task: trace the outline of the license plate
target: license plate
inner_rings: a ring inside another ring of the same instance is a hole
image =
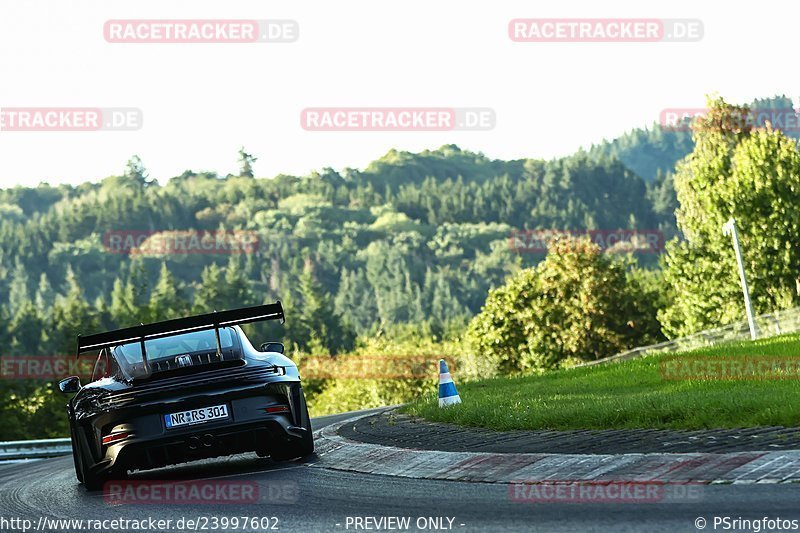
[[[200,424],[215,420],[225,419],[229,418],[227,405],[220,405],[178,412],[164,415],[166,426],[168,429],[177,427]]]

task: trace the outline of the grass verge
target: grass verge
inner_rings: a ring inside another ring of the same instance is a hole
[[[694,361],[719,362],[790,361],[800,361],[800,333],[767,339],[704,348],[679,354],[659,355],[625,362],[555,371],[535,376],[497,378],[458,384],[458,375],[454,379],[463,403],[443,409],[439,409],[436,395],[430,394],[404,407],[404,412],[434,421],[506,431],[510,430],[648,428],[693,429],[747,427],[771,425],[800,426],[800,374],[791,371],[769,379],[665,379],[666,365],[680,357],[681,364]]]

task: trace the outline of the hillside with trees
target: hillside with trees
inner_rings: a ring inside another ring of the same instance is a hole
[[[69,352],[76,333],[123,326],[194,312],[208,311],[282,299],[288,306],[289,320],[283,337],[303,348],[316,341],[332,353],[350,348],[356,335],[368,335],[410,323],[437,337],[462,325],[481,308],[488,291],[521,267],[537,263],[545,254],[516,253],[508,244],[512,230],[548,228],[565,229],[661,228],[674,232],[670,217],[655,212],[646,183],[614,159],[594,160],[584,153],[558,160],[498,161],[450,145],[417,154],[391,151],[362,171],[325,169],[307,176],[249,177],[249,155],[243,152],[241,176],[224,176],[188,171],[163,183],[149,176],[141,160],[132,157],[125,173],[95,183],[1,190],[0,196],[0,310],[6,318],[8,342],[14,353]],[[251,253],[170,253],[145,246],[121,251],[109,246],[109,235],[176,231],[250,232],[257,242]],[[30,329],[22,324],[47,325]]]
[[[709,102],[709,115],[694,122],[689,138],[658,130],[640,131],[561,159],[498,160],[451,145],[416,153],[392,150],[363,169],[323,169],[305,176],[254,177],[255,156],[240,149],[240,172],[226,176],[190,170],[172,178],[150,176],[143,161],[134,155],[120,175],[77,185],[21,187],[0,190],[0,337],[5,357],[74,353],[76,335],[186,315],[281,300],[286,308],[287,324],[250,326],[256,339],[282,340],[302,366],[303,357],[382,353],[446,354],[462,366],[461,376],[540,372],[740,319],[743,314],[730,244],[720,232],[721,223],[734,215],[739,224],[756,311],[763,312],[799,305],[797,248],[800,159],[795,133],[747,122],[748,110],[717,99]],[[63,398],[54,395],[52,383],[5,379],[0,396],[0,439],[63,435]],[[609,254],[584,241],[567,239],[536,253],[524,253],[510,245],[514,232],[538,230],[660,230],[668,241],[665,255],[633,253]],[[430,387],[425,380],[319,380],[307,381],[310,406],[317,413],[402,401]],[[204,233],[248,238],[247,247],[175,253],[157,245],[181,235]],[[129,236],[146,236],[130,249],[114,245]],[[786,105],[769,98],[756,105]]]
[[[694,144],[691,128],[691,121],[686,120],[676,127],[671,125],[655,122],[648,128],[636,128],[612,140],[605,140],[590,147],[589,152],[594,158],[615,158],[621,161],[626,167],[649,183],[656,181],[673,172],[676,164],[693,150]],[[764,127],[769,118],[773,118],[773,122],[787,121],[791,117],[797,125],[796,114],[791,98],[784,95],[760,99],[756,99],[747,106],[753,113],[753,127]],[[796,127],[785,128],[787,135],[797,138],[800,133]],[[781,124],[773,124],[777,129]]]

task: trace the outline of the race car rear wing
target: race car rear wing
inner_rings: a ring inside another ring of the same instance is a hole
[[[191,332],[214,329],[216,334],[217,346],[217,353],[221,354],[219,328],[232,326],[267,320],[279,320],[285,322],[284,312],[280,300],[273,304],[269,304],[232,310],[217,312],[170,320],[126,328],[85,336],[78,335],[76,357],[83,353],[135,342],[140,342],[142,347],[142,355],[146,364],[145,341]]]

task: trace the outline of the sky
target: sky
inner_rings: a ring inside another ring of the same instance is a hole
[[[152,177],[163,182],[187,169],[235,174],[240,145],[259,158],[254,166],[257,177],[269,177],[282,173],[301,175],[322,167],[362,168],[391,149],[418,151],[452,143],[494,158],[553,158],[655,122],[663,109],[703,107],[706,94],[718,93],[730,101],[744,103],[758,97],[786,94],[796,103],[800,94],[800,72],[794,65],[796,24],[792,2],[763,0],[757,4],[705,1],[484,1],[454,0],[308,1],[107,0],[1,0],[0,5],[0,108],[136,108],[142,117],[140,128],[127,131],[0,131],[0,186],[92,182],[123,171],[128,158],[139,154]],[[699,19],[703,26],[703,39],[692,42],[515,42],[508,36],[509,21],[515,19],[594,18]],[[103,38],[106,21],[131,19],[232,19],[293,21],[300,35],[292,42],[224,43],[118,43]],[[493,110],[494,128],[477,131],[308,131],[301,126],[301,113],[308,108],[480,108]]]

